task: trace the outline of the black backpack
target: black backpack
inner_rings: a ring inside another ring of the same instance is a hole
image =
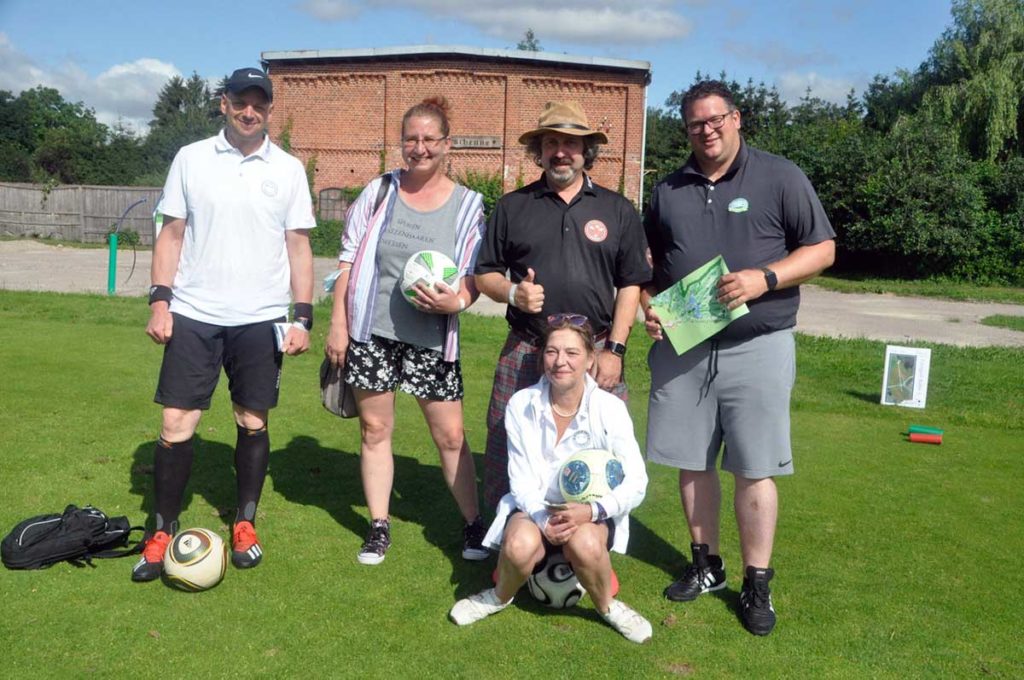
[[[125,516],[109,518],[101,511],[91,506],[80,508],[72,504],[67,507],[62,514],[48,514],[36,516],[18,523],[0,544],[0,556],[4,565],[10,569],[41,569],[66,560],[79,567],[93,558],[121,557],[141,552],[143,546],[141,541],[128,548],[130,536],[133,531],[143,531],[143,527],[133,527]]]

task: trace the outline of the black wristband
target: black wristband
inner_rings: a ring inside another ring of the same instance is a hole
[[[294,321],[300,323],[308,331],[312,329],[313,325],[313,305],[310,303],[295,302],[294,305]]]
[[[152,285],[149,290],[149,295],[148,304],[151,305],[155,302],[162,301],[170,303],[173,298],[173,291],[171,287],[164,285]]]

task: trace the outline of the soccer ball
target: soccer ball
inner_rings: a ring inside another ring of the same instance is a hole
[[[566,501],[585,503],[599,499],[618,486],[625,476],[621,462],[609,451],[597,449],[586,449],[573,454],[563,465],[559,474],[559,487]]]
[[[446,254],[433,250],[423,250],[412,255],[405,264],[401,285],[404,297],[411,304],[416,295],[415,285],[421,283],[430,289],[440,282],[447,284],[453,291],[458,292],[459,288],[459,271],[454,262]]]
[[[222,579],[225,573],[227,561],[227,547],[219,535],[207,529],[196,528],[178,532],[168,546],[163,562],[165,575],[172,585],[184,590],[195,592],[206,590],[216,586]]]
[[[554,553],[540,563],[528,579],[527,586],[531,595],[541,603],[553,608],[566,608],[576,605],[586,591],[577,579],[572,566],[561,553]]]

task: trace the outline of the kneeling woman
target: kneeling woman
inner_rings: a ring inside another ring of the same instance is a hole
[[[562,550],[598,610],[608,623],[631,641],[644,642],[652,636],[651,623],[623,603],[613,599],[609,549],[624,554],[629,532],[628,513],[643,501],[648,480],[627,408],[620,399],[599,389],[589,372],[595,360],[594,338],[588,322],[581,315],[555,315],[550,318],[542,355],[544,375],[536,385],[517,392],[509,402],[505,417],[508,439],[510,491],[501,501],[496,519],[483,542],[492,547],[501,546],[496,587],[457,602],[449,613],[455,624],[468,625],[505,608],[546,554]],[[564,503],[557,480],[563,461],[582,449],[607,449],[622,461],[625,480],[609,494],[590,504]]]

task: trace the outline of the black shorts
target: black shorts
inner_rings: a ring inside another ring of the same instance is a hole
[[[198,321],[174,313],[172,339],[166,344],[154,401],[164,406],[185,409],[208,409],[223,366],[228,379],[232,402],[247,409],[262,411],[277,406],[283,353],[277,350],[273,322],[284,322],[284,318],[238,326],[224,327]]]

